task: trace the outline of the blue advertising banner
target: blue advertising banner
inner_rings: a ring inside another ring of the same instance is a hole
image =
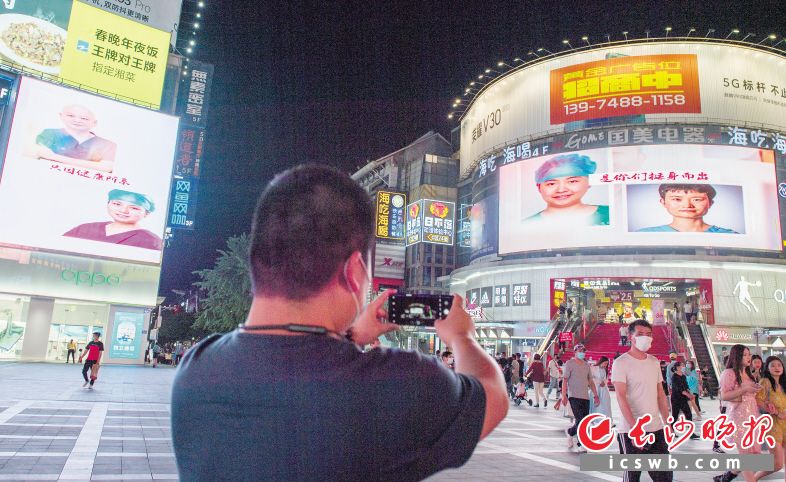
[[[171,205],[168,224],[171,228],[193,230],[195,218],[197,201],[198,183],[197,179],[193,177],[177,178],[173,180],[171,200]]]
[[[141,351],[142,334],[145,317],[144,313],[138,312],[116,312],[114,319],[114,326],[109,353],[111,358],[120,358],[135,359],[140,357]]]

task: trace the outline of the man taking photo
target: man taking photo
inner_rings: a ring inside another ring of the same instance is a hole
[[[396,327],[379,321],[386,315],[383,305],[390,291],[363,307],[371,279],[366,258],[374,237],[374,211],[368,194],[346,175],[328,167],[300,166],[277,176],[261,195],[254,216],[249,260],[254,298],[244,325],[227,334],[210,336],[185,354],[173,384],[172,413],[173,442],[181,480],[264,480],[268,481],[335,480],[420,480],[443,469],[465,464],[479,440],[488,435],[506,415],[509,403],[502,374],[496,362],[473,340],[474,326],[459,296],[455,296],[448,317],[435,323],[437,335],[455,354],[455,373],[443,365],[438,358],[394,349],[360,349]],[[313,359],[320,360],[320,370],[314,370]]]

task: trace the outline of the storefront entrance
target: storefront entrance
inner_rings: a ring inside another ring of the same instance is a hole
[[[616,278],[567,278],[569,279],[551,279],[551,317],[559,316],[562,312],[565,316],[580,317],[585,322],[629,323],[636,319],[645,319],[656,325],[676,322],[680,317],[690,322],[703,322],[709,325],[714,325],[714,317],[711,279],[670,279]]]
[[[67,356],[67,345],[71,339],[77,344],[76,358],[78,358],[81,352],[89,341],[92,340],[92,332],[100,332],[104,340],[105,325],[109,311],[109,305],[93,304],[72,301],[56,300],[54,306],[47,347],[46,361],[65,361]]]

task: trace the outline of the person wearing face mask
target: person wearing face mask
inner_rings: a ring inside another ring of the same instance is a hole
[[[669,402],[662,388],[663,380],[659,362],[654,356],[646,354],[652,345],[652,326],[646,320],[636,320],[629,325],[630,350],[618,358],[613,365],[611,378],[622,417],[617,423],[618,442],[622,453],[631,455],[642,454],[670,454],[664,431],[664,424],[669,418]],[[654,434],[655,442],[640,448],[635,446],[629,435],[638,418],[648,414],[652,418],[643,428],[649,434]],[[669,482],[673,480],[673,471],[650,471],[649,474],[654,482]],[[641,471],[625,471],[624,480],[638,482],[641,477]]]
[[[253,300],[245,323],[231,333],[211,335],[186,353],[176,373],[172,391],[171,414],[174,449],[181,481],[221,480],[421,480],[445,468],[462,466],[479,443],[505,418],[509,404],[500,368],[475,340],[474,324],[456,294],[447,318],[435,322],[436,333],[455,355],[455,372],[444,366],[439,358],[413,351],[381,348],[365,351],[361,349],[397,327],[383,322],[389,290],[364,307],[371,280],[366,257],[374,239],[374,210],[368,194],[346,174],[325,166],[299,166],[277,176],[262,193],[254,214],[249,259]],[[320,359],[320,370],[313,370],[313,359]]]
[[[562,405],[570,404],[571,409],[574,416],[574,425],[564,430],[567,436],[568,448],[572,448],[579,424],[589,414],[590,408],[589,394],[591,390],[596,405],[600,404],[597,389],[593,381],[590,365],[585,361],[586,349],[583,344],[575,344],[574,349],[574,357],[563,365]],[[583,447],[579,447],[583,452]]]

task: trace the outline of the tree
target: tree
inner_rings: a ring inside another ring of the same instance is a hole
[[[201,270],[195,272],[202,280],[194,284],[207,292],[207,296],[201,300],[202,308],[197,317],[195,328],[213,332],[226,332],[232,330],[244,321],[250,307],[252,297],[251,293],[250,270],[248,255],[250,250],[250,239],[247,233],[227,239],[227,250],[218,250],[219,255],[213,268]]]
[[[197,328],[195,322],[196,314],[183,311],[165,311],[162,316],[163,320],[158,336],[158,344],[164,344],[172,342],[190,340],[194,338],[200,339],[208,334]]]

